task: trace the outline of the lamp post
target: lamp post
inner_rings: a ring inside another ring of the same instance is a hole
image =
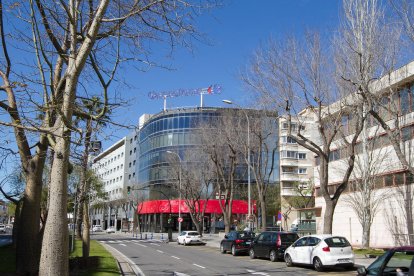
[[[170,151],[167,151],[167,153],[176,155],[178,158],[180,163],[179,170],[179,203],[178,210],[179,214],[178,223],[179,221],[178,233],[181,233],[181,224],[182,220],[181,215],[181,170],[182,160],[178,153]]]
[[[246,111],[237,104],[229,100],[221,100],[225,103],[228,104],[232,104],[240,108],[246,117],[247,123],[247,155],[248,175],[248,226],[250,230],[252,230],[251,219],[251,213],[252,215],[251,208],[251,185],[250,166],[250,125],[249,118]]]

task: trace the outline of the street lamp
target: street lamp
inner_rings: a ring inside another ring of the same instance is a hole
[[[178,220],[179,224],[178,233],[181,233],[181,224],[182,220],[181,215],[181,170],[182,160],[180,156],[176,153],[177,152],[167,151],[167,153],[176,155],[178,158],[180,163],[179,170],[179,204],[178,208],[179,216]]]
[[[248,226],[250,230],[252,230],[251,223],[251,213],[252,215],[251,208],[251,185],[250,166],[250,127],[249,118],[246,111],[237,104],[229,100],[223,100],[221,101],[225,103],[230,105],[232,104],[240,108],[240,109],[244,114],[246,116],[247,124],[247,155],[248,175]]]

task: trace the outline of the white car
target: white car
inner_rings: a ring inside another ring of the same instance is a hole
[[[106,229],[106,233],[109,233],[107,234],[111,233],[115,233],[115,228],[114,227],[110,227]]]
[[[92,231],[95,232],[102,232],[103,231],[101,225],[95,225],[92,227]]]
[[[312,265],[318,271],[323,271],[324,267],[335,266],[339,266],[350,269],[354,267],[354,254],[351,245],[345,237],[330,235],[309,235],[311,236],[306,236],[299,239],[288,248],[286,250],[284,256],[287,267],[297,264]]]
[[[177,243],[179,244],[183,244],[184,246],[190,244],[205,244],[201,239],[201,237],[197,231],[182,231],[178,237],[177,238]]]

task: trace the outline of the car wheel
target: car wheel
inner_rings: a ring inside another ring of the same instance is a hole
[[[251,259],[255,259],[256,257],[255,253],[253,248],[252,247],[249,251],[249,255]]]
[[[183,245],[186,246],[187,244],[185,238],[183,241]]]
[[[313,261],[313,265],[315,270],[319,272],[322,272],[323,270],[323,265],[321,261],[318,257],[315,257]]]
[[[284,259],[285,259],[286,266],[289,267],[293,266],[293,263],[291,258],[289,254],[286,254]]]
[[[220,246],[220,251],[222,254],[226,253],[226,249],[225,251],[224,246],[222,243]]]
[[[233,256],[236,256],[237,254],[236,248],[234,244],[231,249],[231,252]]]
[[[177,240],[177,244],[180,245],[180,243],[178,239]]]
[[[269,256],[271,262],[275,262],[277,259],[277,255],[275,250],[271,250]]]

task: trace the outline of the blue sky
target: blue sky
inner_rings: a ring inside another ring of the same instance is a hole
[[[160,92],[181,89],[190,89],[206,87],[212,84],[220,84],[223,88],[220,95],[204,95],[204,106],[224,106],[223,99],[229,99],[243,106],[254,106],[238,77],[238,73],[245,67],[256,48],[271,37],[276,38],[281,38],[291,34],[300,36],[306,29],[325,31],[332,30],[338,25],[340,10],[340,0],[234,0],[224,2],[225,6],[203,14],[197,22],[198,29],[207,35],[211,45],[197,43],[192,52],[178,48],[172,57],[157,56],[158,61],[175,68],[173,71],[155,68],[147,72],[138,72],[134,70],[123,70],[124,77],[131,87],[118,89],[123,91],[122,97],[128,100],[129,106],[118,111],[114,119],[125,124],[136,125],[140,116],[145,113],[155,114],[161,111],[163,107],[163,100],[152,100],[148,98],[148,92],[153,91]],[[200,106],[200,96],[188,96],[167,100],[167,108]],[[103,142],[104,149],[127,134],[129,130],[124,129],[111,133],[109,138]]]

